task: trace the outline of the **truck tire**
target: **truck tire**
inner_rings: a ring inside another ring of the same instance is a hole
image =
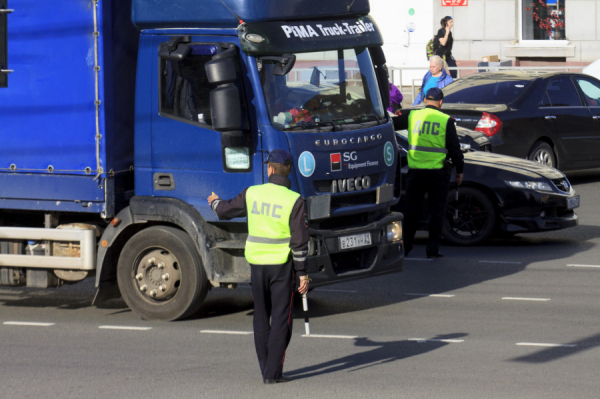
[[[457,245],[478,245],[489,239],[495,231],[497,212],[491,200],[482,192],[474,188],[468,187],[458,188],[458,206],[455,197],[455,189],[449,192],[447,199],[446,211],[443,226],[443,237],[448,241]],[[456,210],[458,208],[458,219],[456,216]]]
[[[118,261],[117,272],[118,284],[122,297],[131,310],[146,320],[177,320],[187,317],[199,309],[209,289],[209,285],[201,259],[191,238],[183,231],[172,227],[162,226],[154,226],[143,230],[133,236],[124,247]]]

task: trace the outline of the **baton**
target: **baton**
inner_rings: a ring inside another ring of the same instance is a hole
[[[302,296],[303,307],[305,319],[305,330],[306,336],[310,336],[309,316],[308,310],[307,295],[305,292]]]

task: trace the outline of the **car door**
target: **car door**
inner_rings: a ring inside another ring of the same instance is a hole
[[[589,158],[596,145],[592,132],[591,116],[589,108],[584,106],[570,75],[560,75],[550,79],[547,85],[539,107],[540,117],[553,141],[559,147],[558,162],[562,169],[572,169],[586,166],[589,162]]]
[[[600,157],[597,155],[600,150],[600,81],[589,77],[573,75],[575,82],[582,95],[585,104],[588,108],[592,119],[590,120],[591,125],[590,134],[593,138],[595,148],[590,153],[590,162],[592,167],[600,167]]]

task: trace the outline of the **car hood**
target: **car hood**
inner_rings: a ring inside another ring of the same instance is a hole
[[[534,178],[543,177],[549,179],[559,179],[564,178],[564,174],[557,169],[532,161],[514,157],[486,152],[471,151],[464,153],[465,163],[477,164],[483,166],[511,171],[527,175]]]

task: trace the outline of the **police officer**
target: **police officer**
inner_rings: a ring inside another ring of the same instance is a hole
[[[290,378],[282,374],[285,351],[290,341],[292,333],[292,304],[295,285],[294,269],[298,275],[300,282],[298,290],[302,295],[308,291],[309,280],[305,270],[308,246],[308,224],[306,216],[304,199],[297,193],[290,190],[291,182],[288,177],[291,172],[293,160],[290,153],[281,149],[275,149],[270,153],[266,162],[269,179],[268,183],[249,187],[232,200],[222,200],[214,193],[207,198],[212,209],[220,220],[248,216],[248,237],[246,241],[245,256],[251,267],[252,292],[254,301],[254,336],[257,355],[264,383],[268,384],[288,382]]]
[[[462,182],[464,161],[455,126],[455,120],[440,111],[443,100],[443,91],[438,88],[432,88],[427,91],[425,99],[426,108],[402,113],[393,119],[395,130],[408,129],[408,161],[409,169],[406,188],[407,202],[407,209],[405,214],[403,230],[406,256],[412,250],[414,238],[421,216],[425,194],[428,196],[429,224],[429,236],[426,251],[427,258],[439,258],[444,256],[439,250],[451,171],[451,167],[446,162],[448,155],[456,169],[455,181],[459,186]]]

